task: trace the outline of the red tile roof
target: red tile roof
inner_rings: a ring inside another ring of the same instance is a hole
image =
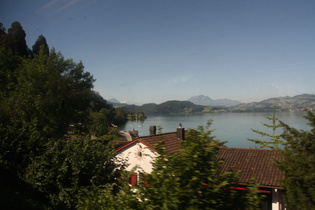
[[[166,133],[153,135],[140,137],[140,139],[146,142],[154,147],[159,143],[162,142],[164,142],[164,147],[166,148],[166,152],[169,153],[173,153],[178,151],[179,149],[181,140],[177,138],[177,132],[169,132],[171,133]]]
[[[226,147],[219,150],[219,158],[223,160],[222,168],[222,172],[237,171],[241,171],[240,176],[238,182],[240,184],[246,184],[253,183],[258,184],[263,187],[281,187],[281,180],[283,177],[281,172],[275,165],[275,160],[281,160],[282,158],[280,152],[275,150],[259,149],[232,148],[231,148]]]
[[[166,148],[166,152],[169,153],[173,153],[178,151],[179,149],[180,144],[181,140],[177,138],[177,132],[168,132],[170,133],[166,133],[151,135],[140,137],[132,141],[118,141],[114,142],[116,149],[115,153],[116,152],[128,147],[137,142],[141,142],[145,144],[147,146],[155,151],[156,151],[156,145],[162,142],[164,142],[164,147]]]

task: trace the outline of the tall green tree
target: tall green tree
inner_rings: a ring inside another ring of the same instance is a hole
[[[270,121],[270,124],[266,123],[262,123],[263,127],[264,126],[271,131],[267,132],[256,129],[252,129],[253,132],[260,135],[260,136],[265,139],[251,139],[253,138],[248,139],[248,140],[253,142],[263,148],[278,149],[278,150],[282,147],[285,142],[286,141],[281,138],[281,130],[283,130],[283,125],[280,120],[276,115],[276,112],[274,107],[274,111],[273,111],[271,116],[266,116],[266,119]]]
[[[31,159],[41,153],[48,139],[57,139],[61,137],[65,134],[70,123],[84,121],[87,117],[89,104],[90,104],[89,96],[94,80],[90,73],[85,72],[81,63],[77,64],[70,60],[65,60],[61,54],[53,51],[48,55],[42,51],[33,58],[20,58],[21,62],[14,72],[15,81],[14,86],[14,90],[7,93],[1,99],[1,116],[3,116],[3,120],[1,120],[1,151],[0,160],[6,161],[7,166],[13,167],[21,174]],[[7,55],[2,55],[7,59]]]
[[[269,137],[271,140],[261,140],[249,139],[264,147],[278,150],[283,156],[283,160],[276,162],[276,164],[283,173],[284,177],[283,184],[286,194],[285,198],[286,202],[286,207],[289,209],[315,209],[315,129],[315,116],[313,112],[307,110],[307,115],[304,117],[308,120],[311,127],[310,131],[298,130],[290,126],[283,122],[273,114],[273,116],[267,119],[271,120],[272,124],[263,124],[275,131],[277,129],[281,129],[281,133],[275,134],[275,132],[269,133],[253,131],[261,135]]]
[[[113,180],[113,171],[121,165],[113,161],[113,149],[108,143],[117,136],[111,129],[104,136],[105,140],[91,141],[89,137],[87,128],[90,118],[91,111],[97,111],[109,109],[109,122],[115,117],[115,109],[107,104],[105,100],[97,96],[92,89],[94,80],[93,76],[84,70],[83,62],[76,63],[70,59],[64,59],[61,53],[57,53],[53,48],[48,54],[46,47],[40,47],[39,51],[31,56],[25,56],[25,33],[20,24],[15,21],[6,35],[4,28],[0,26],[0,32],[5,38],[0,40],[0,148],[0,202],[5,201],[8,205],[2,205],[3,208],[10,207],[22,207],[33,209],[37,207],[41,209],[51,205],[55,208],[75,208],[80,197],[90,191],[97,191],[100,186],[111,184]],[[83,132],[79,132],[82,136],[76,135],[69,138],[67,134],[68,125],[79,125]]]
[[[40,35],[37,39],[35,43],[32,47],[32,51],[34,54],[38,54],[39,53],[41,48],[44,48],[44,53],[48,54],[49,52],[49,47],[47,43],[46,38],[42,35]]]
[[[284,177],[283,183],[286,190],[286,201],[288,209],[315,209],[315,117],[314,113],[308,111],[306,117],[312,129],[310,131],[298,130],[287,125],[283,124],[285,130],[283,134],[282,133],[282,138],[285,139],[284,149],[280,151],[283,153],[284,160],[279,162],[278,165],[281,171],[283,171]]]
[[[27,46],[25,36],[26,38],[26,34],[23,28],[19,22],[17,21],[16,21],[12,23],[10,28],[8,29],[7,38],[9,48],[14,52],[18,54],[16,55],[24,56],[28,55],[28,48]]]
[[[4,26],[3,27],[3,23],[0,22],[0,46],[1,46],[3,41],[4,41],[6,34],[6,30]]]

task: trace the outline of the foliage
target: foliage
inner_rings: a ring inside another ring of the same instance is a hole
[[[0,23],[0,141],[0,194],[3,200],[10,200],[6,204],[17,208],[25,203],[25,208],[36,209],[37,207],[42,209],[52,205],[60,207],[69,207],[74,208],[77,204],[78,198],[87,191],[94,191],[99,187],[113,182],[113,168],[119,168],[121,164],[112,161],[114,149],[108,143],[118,136],[116,131],[106,128],[101,135],[98,141],[91,141],[89,136],[91,132],[88,126],[93,112],[110,113],[106,118],[106,125],[114,121],[117,114],[115,109],[108,105],[104,99],[92,90],[94,79],[90,73],[85,71],[82,62],[76,63],[70,59],[64,59],[61,53],[58,53],[53,49],[47,54],[48,46],[42,35],[34,46],[35,53],[31,56],[25,56],[30,54],[25,42],[25,33],[20,23],[14,22],[7,32]],[[70,125],[76,126],[79,135],[73,135],[71,139],[64,139]],[[123,113],[119,112],[119,122],[123,121]],[[101,132],[95,128],[92,132]],[[11,200],[20,200],[17,204]],[[9,206],[1,206],[5,208]]]
[[[277,161],[276,164],[283,173],[284,177],[283,186],[286,192],[286,204],[288,209],[315,209],[315,203],[315,162],[315,115],[310,110],[305,117],[309,122],[309,125],[313,128],[309,131],[299,130],[293,128],[281,121],[276,117],[274,112],[273,116],[267,119],[273,121],[271,125],[263,124],[274,131],[279,128],[283,129],[282,133],[278,135],[261,132],[255,132],[270,138],[270,141],[256,140],[251,140],[264,147],[266,147],[278,150],[283,156],[283,160]]]
[[[114,148],[109,146],[108,142],[100,141],[93,141],[88,138],[79,137],[66,140],[59,140],[48,143],[47,148],[44,154],[35,158],[28,167],[25,177],[26,181],[32,185],[33,187],[46,195],[54,206],[65,206],[69,208],[73,208],[77,205],[80,194],[105,184],[114,182],[114,171],[117,167],[113,158],[113,152]]]
[[[252,129],[252,131],[260,135],[261,137],[270,139],[270,141],[264,140],[252,139],[248,139],[248,140],[253,142],[256,144],[260,145],[260,147],[265,148],[276,149],[280,149],[280,148],[285,142],[282,138],[281,140],[281,135],[276,132],[283,127],[279,120],[279,119],[276,115],[276,113],[275,108],[271,116],[266,116],[266,120],[267,119],[272,122],[270,123],[272,124],[262,123],[266,128],[271,129],[271,133],[261,131],[256,129]]]
[[[32,51],[34,54],[38,54],[40,52],[41,48],[44,48],[43,51],[45,54],[49,54],[49,47],[47,43],[46,38],[42,35],[40,35],[33,46],[32,47]]]
[[[309,120],[309,124],[313,128],[309,131],[298,130],[287,125],[283,124],[285,131],[282,135],[282,138],[285,139],[284,149],[280,151],[283,153],[284,160],[279,162],[278,165],[281,171],[283,171],[285,179],[284,179],[283,183],[286,190],[286,201],[288,209],[315,209],[315,140],[315,114],[309,111],[308,110],[306,118]]]
[[[27,46],[25,38],[26,36],[26,34],[21,25],[18,21],[16,21],[12,23],[10,28],[9,28],[7,33],[4,39],[4,42],[2,43],[1,44],[6,47],[7,50],[13,50],[11,51],[17,54],[15,55],[23,56],[27,56],[29,52],[29,50]]]
[[[95,136],[100,136],[104,135],[108,132],[111,125],[110,124],[110,119],[113,119],[113,115],[114,113],[107,109],[103,108],[98,112],[91,112],[89,116],[90,119],[88,124],[90,133]]]
[[[121,124],[126,123],[126,122],[128,118],[127,119],[127,114],[121,107],[117,107],[119,108],[116,108],[116,113],[114,119],[114,123],[117,124]]]
[[[20,57],[13,54],[12,51],[7,50],[3,47],[0,47],[0,93],[2,98],[15,88],[16,79],[15,74],[15,70],[17,69],[21,62],[21,58]]]
[[[115,210],[120,209],[124,210],[141,209],[151,209],[148,205],[147,207],[145,202],[139,202],[140,192],[133,187],[129,183],[129,178],[132,172],[120,171],[119,176],[117,178],[117,182],[112,184],[108,184],[104,186],[99,188],[95,188],[95,191],[90,191],[83,196],[81,198],[78,205],[78,209],[88,209]]]
[[[4,91],[0,109],[2,118],[1,123],[1,151],[0,160],[6,161],[5,165],[17,169],[21,174],[28,163],[36,156],[41,154],[48,139],[56,139],[61,137],[66,133],[68,125],[73,122],[79,122],[84,118],[84,114],[89,105],[88,96],[87,94],[92,86],[93,78],[88,74],[83,73],[82,67],[69,60],[65,61],[61,55],[52,51],[50,55],[45,54],[41,52],[33,58],[22,58],[20,65],[13,72],[15,84],[14,90]]]
[[[137,112],[135,113],[131,113],[127,115],[127,119],[130,120],[134,121],[135,120],[142,120],[142,121],[146,119],[147,119],[147,118],[143,112]]]

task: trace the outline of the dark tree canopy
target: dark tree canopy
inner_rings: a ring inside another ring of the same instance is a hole
[[[28,49],[25,38],[26,36],[26,34],[21,25],[18,21],[14,21],[11,26],[8,30],[7,37],[8,35],[8,44],[11,50],[21,56],[26,56],[28,53]]]
[[[6,30],[3,25],[4,24],[0,22],[0,37],[3,37],[1,36],[6,35]],[[1,38],[0,40],[1,41]],[[0,42],[0,43],[1,43],[2,42]]]
[[[6,30],[3,26],[3,23],[0,22],[0,45],[1,47],[4,43],[6,36]]]
[[[93,84],[95,80],[91,74],[85,70],[82,62],[76,63],[71,59],[67,59],[53,49],[48,52],[48,46],[45,37],[41,35],[35,44],[33,56],[27,56],[28,50],[25,40],[26,35],[19,22],[14,22],[6,35],[2,23],[0,27],[0,153],[0,202],[3,209],[52,209],[75,208],[79,199],[90,190],[99,188],[103,185],[113,182],[113,170],[121,165],[113,162],[113,149],[109,143],[117,137],[117,130],[108,129],[110,122],[114,121],[117,115],[119,119],[124,115],[106,103],[104,99],[93,91]],[[90,126],[91,118],[96,122],[100,119],[105,127]],[[102,135],[107,139],[100,138],[96,141],[91,140],[91,133]],[[68,135],[70,126],[74,126],[78,132],[72,135]]]
[[[49,47],[47,43],[46,38],[42,35],[40,35],[33,46],[32,47],[32,51],[34,54],[38,54],[42,46],[43,49],[44,47],[44,53],[48,54],[49,52]]]

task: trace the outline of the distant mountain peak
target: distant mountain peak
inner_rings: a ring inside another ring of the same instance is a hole
[[[108,102],[115,103],[121,103],[121,102],[114,98],[112,98],[108,100]]]
[[[215,100],[210,98],[210,97],[202,95],[197,95],[199,96],[194,96],[187,100],[197,105],[210,106],[234,106],[240,104],[241,102],[235,100],[227,99],[217,99]]]

